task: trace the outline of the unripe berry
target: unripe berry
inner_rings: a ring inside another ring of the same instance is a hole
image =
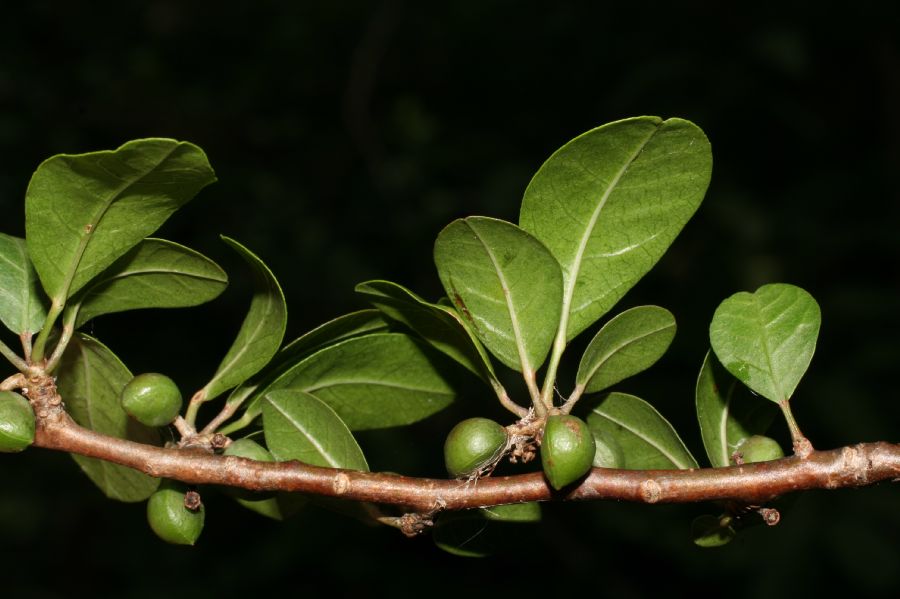
[[[11,391],[2,391],[0,395],[0,452],[20,452],[32,444],[35,436],[35,417],[32,407],[24,397]]]
[[[483,468],[490,465],[500,457],[506,448],[508,436],[506,429],[494,421],[484,418],[472,418],[459,422],[448,434],[444,447],[445,466],[452,477],[466,477],[476,473]]]
[[[596,451],[596,446],[594,438],[586,423],[577,417],[570,415],[553,415],[548,418],[544,430],[540,451],[544,473],[553,488],[558,490],[580,478],[591,469]]]
[[[194,545],[203,529],[205,514],[205,507],[201,504],[195,509],[188,509],[185,505],[186,494],[181,485],[170,483],[164,483],[162,488],[153,493],[147,502],[147,518],[151,528],[160,538],[168,543],[186,545]]]
[[[155,427],[164,426],[171,423],[179,415],[182,405],[182,396],[177,386],[172,379],[162,374],[154,373],[146,373],[134,377],[123,389],[121,395],[122,405],[126,412],[143,424]]]

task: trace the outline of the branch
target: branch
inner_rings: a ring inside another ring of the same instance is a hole
[[[103,435],[78,426],[60,407],[38,411],[35,445],[101,459],[133,468],[152,476],[174,479],[193,484],[217,484],[249,489],[297,492],[360,501],[398,505],[414,511],[427,512],[437,509],[455,510],[527,501],[612,499],[649,503],[677,503],[722,500],[733,500],[760,505],[786,493],[804,490],[867,486],[882,481],[900,479],[900,445],[883,442],[859,444],[828,451],[814,451],[804,458],[797,457],[733,467],[684,470],[633,470],[595,469],[577,486],[558,493],[551,489],[540,472],[522,475],[484,478],[472,482],[421,478],[316,467],[296,462],[263,463],[232,456],[221,456],[198,450],[154,447]]]

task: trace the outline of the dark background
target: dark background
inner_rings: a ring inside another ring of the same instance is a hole
[[[160,235],[190,245],[222,263],[233,282],[221,299],[200,309],[103,317],[92,328],[135,371],[167,371],[188,391],[200,387],[214,370],[238,328],[248,301],[246,274],[216,235],[233,235],[258,253],[279,277],[290,303],[289,337],[363,304],[352,294],[355,283],[372,278],[395,279],[429,298],[441,293],[430,252],[436,233],[454,218],[477,213],[516,221],[522,192],[543,159],[568,139],[601,123],[642,114],[686,117],[702,127],[712,142],[715,165],[707,200],[659,265],[619,306],[658,303],[675,312],[680,334],[660,365],[621,389],[640,393],[674,422],[697,457],[703,455],[693,411],[693,383],[707,347],[706,328],[717,303],[734,292],[777,281],[799,284],[818,298],[824,317],[818,352],[792,403],[800,424],[817,447],[828,448],[859,441],[900,440],[900,411],[896,396],[900,198],[900,40],[897,10],[863,2],[813,14],[782,4],[776,14],[761,14],[756,3],[722,12],[711,4],[687,1],[679,7],[598,3],[452,2],[157,2],[4,4],[0,38],[0,195],[4,232],[23,235],[23,193],[33,168],[50,155],[114,148],[132,138],[169,135],[204,147],[220,179],[166,224]],[[229,596],[286,586],[301,591],[322,583],[339,595],[358,589],[406,594],[469,593],[485,585],[515,592],[564,591],[576,585],[625,598],[657,592],[718,596],[775,596],[804,591],[856,589],[859,595],[886,595],[900,588],[900,495],[896,486],[806,494],[784,513],[779,527],[752,529],[722,550],[700,550],[689,542],[689,521],[710,506],[552,505],[519,547],[486,560],[464,560],[438,551],[427,538],[411,540],[315,509],[281,525],[242,511],[221,495],[207,495],[207,528],[195,549],[171,547],[157,541],[144,522],[143,506],[107,502],[65,455],[38,450],[0,458],[0,583],[9,597],[128,596]],[[460,416],[497,412],[471,391],[458,407],[382,444],[388,433],[361,436],[373,467],[438,475],[441,437]]]

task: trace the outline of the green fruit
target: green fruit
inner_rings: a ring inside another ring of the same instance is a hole
[[[162,374],[154,373],[146,373],[134,377],[123,389],[121,395],[122,405],[126,412],[143,424],[155,427],[164,426],[171,423],[179,415],[182,405],[182,396],[177,386],[172,379]]]
[[[450,431],[445,442],[444,449],[445,465],[450,475],[454,477],[468,477],[498,459],[506,449],[508,435],[506,429],[494,421],[484,418],[470,418],[459,423]]]
[[[760,435],[754,435],[740,442],[734,454],[740,454],[743,463],[750,463],[767,461],[779,459],[784,457],[784,452],[780,445],[774,439]]]
[[[185,507],[185,493],[182,486],[167,483],[150,497],[147,504],[147,516],[151,529],[163,540],[169,543],[184,545],[194,545],[202,531],[204,523],[205,509],[202,503],[197,510],[190,510]]]
[[[585,422],[575,416],[567,415],[553,415],[547,419],[541,444],[541,456],[544,473],[553,488],[558,490],[580,478],[590,470],[596,453],[596,445],[593,435]]]
[[[32,444],[35,436],[35,417],[32,407],[24,397],[11,391],[2,391],[0,395],[0,452],[20,452]]]

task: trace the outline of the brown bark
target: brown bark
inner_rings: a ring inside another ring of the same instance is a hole
[[[454,480],[432,479],[315,467],[298,462],[262,463],[231,456],[222,456],[199,450],[155,447],[102,435],[79,426],[61,409],[39,414],[35,445],[101,459],[131,467],[156,477],[175,479],[194,484],[217,484],[256,490],[278,490],[401,506],[411,511],[454,510],[527,501],[612,499],[650,503],[676,503],[718,500],[732,500],[758,505],[784,494],[801,490],[861,487],[883,481],[900,479],[900,445],[883,442],[859,444],[828,451],[814,451],[804,458],[794,456],[775,461],[717,469],[665,470],[633,470],[595,469],[579,484],[558,493],[551,489],[540,472],[513,476],[489,477],[470,482]]]

